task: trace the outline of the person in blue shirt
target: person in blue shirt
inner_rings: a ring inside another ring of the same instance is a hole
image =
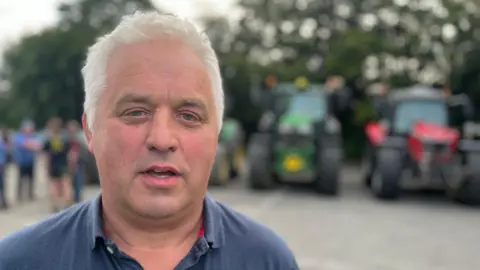
[[[213,198],[207,191],[210,175],[215,159],[224,110],[223,89],[218,61],[207,37],[187,20],[173,15],[151,11],[125,16],[113,32],[100,39],[89,49],[84,70],[85,101],[82,122],[89,149],[94,155],[99,174],[101,192],[93,199],[75,205],[40,222],[9,235],[0,240],[0,269],[79,269],[93,269],[112,270],[116,269],[235,270],[299,270],[293,253],[279,235],[259,222]]]
[[[5,169],[7,164],[7,160],[9,148],[6,140],[1,135],[0,140],[0,210],[8,209],[8,205],[6,197],[5,184]],[[3,128],[0,128],[1,133],[3,134],[5,132]]]
[[[22,123],[20,132],[19,132],[14,135],[13,142],[14,160],[19,168],[19,176],[17,190],[17,198],[20,202],[24,200],[24,189],[25,183],[28,187],[28,196],[31,201],[35,200],[34,169],[35,168],[36,154],[41,148],[41,143],[36,133],[35,135],[35,126],[33,122],[29,120],[26,120]]]

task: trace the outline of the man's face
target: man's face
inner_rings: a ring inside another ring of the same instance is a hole
[[[338,86],[338,81],[337,77],[333,76],[331,76],[327,78],[327,80],[326,84],[328,88],[332,89],[336,89]]]
[[[215,156],[218,138],[216,112],[210,81],[204,65],[195,53],[180,41],[163,39],[119,47],[113,54],[107,68],[107,85],[99,100],[95,118],[96,122],[91,134],[87,131],[89,146],[96,158],[102,187],[103,200],[113,206],[147,218],[157,218],[168,217],[194,204],[202,202],[208,185],[208,180]],[[168,173],[155,173],[148,168],[161,170],[172,169],[177,170],[179,174],[172,176]]]
[[[25,127],[24,129],[23,127],[23,132],[26,134],[32,134],[34,133],[34,129],[30,127]]]
[[[60,120],[58,119],[54,119],[52,120],[51,120],[48,126],[49,126],[49,129],[52,134],[58,135],[61,131],[62,124]]]

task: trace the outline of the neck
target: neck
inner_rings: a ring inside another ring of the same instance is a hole
[[[132,212],[127,213],[116,210],[121,207],[111,207],[112,204],[106,204],[102,202],[104,222],[104,229],[107,235],[120,246],[130,249],[136,249],[148,251],[165,249],[191,244],[197,240],[200,229],[203,222],[202,214],[203,208],[203,202],[197,206],[192,206],[174,216],[158,219],[140,217]],[[125,206],[120,208],[126,209]]]

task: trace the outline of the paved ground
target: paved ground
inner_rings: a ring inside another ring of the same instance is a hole
[[[224,189],[219,188],[211,189],[211,193],[218,199],[227,203],[242,212],[255,218],[268,225],[284,237],[297,256],[302,270],[409,270],[465,270],[480,269],[480,210],[452,203],[439,194],[408,194],[396,203],[381,203],[371,198],[370,194],[363,189],[356,179],[356,170],[352,167],[345,170],[342,196],[335,198],[322,197],[303,188],[293,187],[282,187],[270,192],[252,192],[246,189],[244,183],[237,182]],[[50,208],[44,199],[34,204],[17,205],[8,213],[0,213],[0,237],[47,216]],[[13,183],[15,168],[9,170],[10,189],[14,188]],[[98,192],[98,188],[88,188],[87,193],[90,198]],[[40,184],[37,191],[42,195],[47,192],[45,184]]]

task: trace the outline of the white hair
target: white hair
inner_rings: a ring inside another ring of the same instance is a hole
[[[120,45],[131,44],[140,42],[165,36],[173,36],[179,38],[194,50],[201,59],[204,64],[211,82],[212,92],[216,108],[216,114],[218,121],[218,132],[220,132],[223,123],[224,103],[224,96],[220,71],[217,57],[206,34],[197,30],[193,23],[172,14],[163,14],[155,11],[143,12],[138,11],[133,14],[124,16],[118,26],[111,32],[97,39],[96,43],[89,48],[85,65],[82,70],[84,81],[85,98],[84,105],[84,112],[86,113],[88,126],[93,130],[96,107],[100,96],[106,85],[106,71],[109,58],[113,51]]]

